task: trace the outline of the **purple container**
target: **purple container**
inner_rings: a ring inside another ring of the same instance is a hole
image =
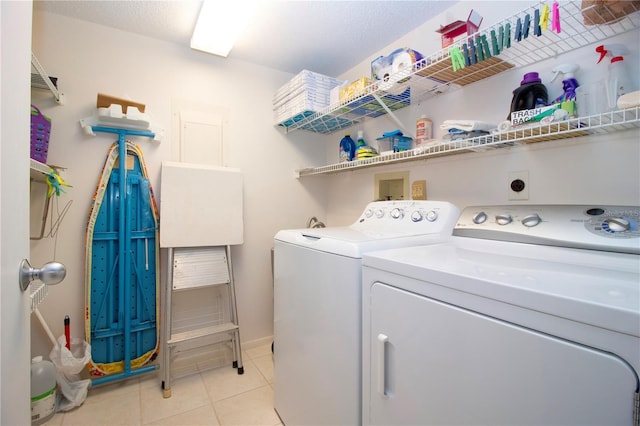
[[[31,139],[30,158],[45,164],[47,160],[48,147],[51,128],[51,119],[42,114],[36,106],[31,105]]]

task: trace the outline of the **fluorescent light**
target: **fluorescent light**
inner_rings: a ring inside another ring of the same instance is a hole
[[[200,12],[191,40],[191,48],[224,57],[227,57],[237,38],[247,25],[254,1],[236,0],[204,0]]]

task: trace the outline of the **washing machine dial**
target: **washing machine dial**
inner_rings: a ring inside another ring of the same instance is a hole
[[[377,218],[379,219],[383,218],[385,214],[384,210],[380,209],[378,209],[375,213]]]
[[[524,226],[529,227],[533,227],[538,225],[542,220],[539,215],[534,213],[523,218],[521,222]]]
[[[507,214],[497,214],[495,218],[497,224],[500,225],[506,225],[512,222],[512,218],[511,215]]]
[[[366,218],[370,218],[372,217],[374,213],[373,209],[369,208],[365,210],[365,214],[364,212]]]
[[[401,209],[399,208],[395,208],[391,210],[390,214],[393,219],[402,219],[404,216],[404,211]]]
[[[608,228],[612,232],[614,233],[628,231],[630,228],[630,221],[624,218],[615,217],[613,218],[609,218],[604,221],[604,229]]]
[[[411,217],[412,222],[420,222],[423,218],[423,217],[422,213],[418,210],[412,212]]]
[[[428,221],[433,222],[438,219],[438,212],[434,210],[429,210],[426,214],[425,216]]]
[[[475,224],[480,224],[484,223],[487,219],[487,217],[486,213],[481,211],[481,212],[476,213],[473,217],[472,220]]]

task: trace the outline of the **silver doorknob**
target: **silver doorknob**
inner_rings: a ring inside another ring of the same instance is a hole
[[[64,265],[58,262],[48,262],[40,269],[32,268],[28,260],[24,259],[23,260],[20,265],[19,278],[20,287],[22,291],[25,291],[33,280],[39,280],[48,285],[54,285],[63,281],[66,275],[66,269]]]

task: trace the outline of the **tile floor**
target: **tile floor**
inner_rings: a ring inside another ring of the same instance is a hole
[[[88,396],[82,406],[65,413],[58,413],[45,425],[50,426],[65,425],[185,425],[282,425],[274,410],[273,383],[273,362],[270,343],[249,349],[243,348],[243,358],[244,374],[240,375],[229,365],[198,372],[174,379],[171,384],[172,397],[164,399],[159,372],[152,373],[121,382],[117,382],[90,389]]]

